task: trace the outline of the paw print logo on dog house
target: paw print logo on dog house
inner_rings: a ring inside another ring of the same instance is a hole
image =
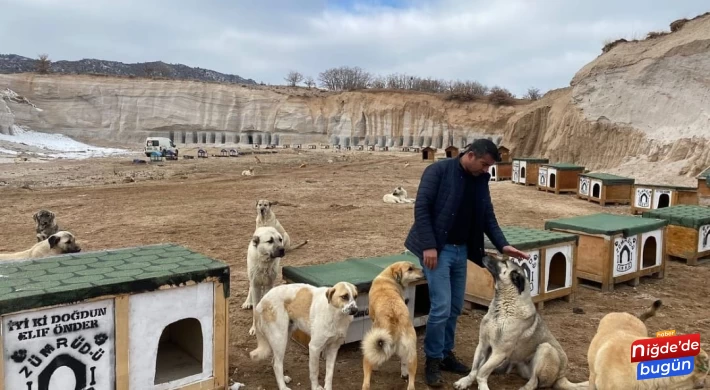
[[[179,389],[224,389],[228,384],[228,353],[227,346],[229,266],[176,245],[154,245],[141,247],[55,256],[32,260],[10,260],[0,264],[0,275],[4,275],[0,288],[0,361],[3,365],[0,375],[0,388],[18,390],[33,389],[92,389],[97,390],[130,389],[152,390]]]

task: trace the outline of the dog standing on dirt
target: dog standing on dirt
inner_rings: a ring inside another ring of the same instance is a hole
[[[281,235],[275,228],[266,226],[256,229],[250,242],[247,252],[247,274],[249,282],[249,288],[247,297],[242,305],[242,309],[250,309],[254,308],[268,291],[273,288],[276,279],[280,271],[280,262],[285,253],[283,239]],[[255,328],[253,323],[248,334],[255,335]]]
[[[589,347],[587,356],[589,367],[589,390],[601,390],[624,389],[634,390],[669,389],[699,389],[704,388],[704,381],[707,376],[710,364],[707,353],[701,349],[699,354],[695,357],[694,371],[687,375],[656,378],[637,380],[637,367],[639,363],[631,363],[630,353],[633,342],[642,339],[649,339],[645,320],[654,316],[663,303],[659,300],[653,302],[652,306],[643,313],[637,317],[629,313],[619,312],[609,313],[602,318],[598,326],[597,331]]]
[[[292,247],[290,237],[276,217],[271,207],[278,204],[265,199],[261,199],[256,202],[257,215],[256,220],[256,228],[267,226],[275,228],[282,236],[284,240],[284,246],[287,251],[290,251],[301,247],[308,243],[307,239],[304,242]]]
[[[55,214],[51,211],[43,209],[33,215],[33,218],[36,224],[36,237],[38,242],[44,241],[50,236],[57,233],[59,230],[59,228],[55,221]]]
[[[46,239],[35,244],[29,249],[20,252],[5,254],[0,254],[0,260],[23,259],[30,259],[73,253],[77,253],[81,251],[81,247],[77,244],[74,235],[67,231],[60,231],[51,235]]]
[[[370,390],[371,373],[387,361],[394,355],[398,356],[401,362],[401,377],[408,380],[407,390],[414,390],[417,366],[417,338],[404,297],[405,288],[410,284],[424,278],[423,269],[415,268],[413,263],[406,261],[401,261],[390,265],[386,268],[374,279],[368,292],[369,308],[369,316],[372,322],[372,327],[363,338],[361,345],[363,353],[363,370],[364,374],[362,390]]]
[[[284,375],[283,363],[288,341],[293,331],[299,329],[310,336],[309,347],[309,371],[312,390],[333,390],[332,384],[335,361],[340,347],[344,342],[349,326],[358,310],[356,301],[358,293],[355,285],[345,282],[340,282],[331,287],[318,287],[300,283],[280,285],[273,288],[263,297],[254,310],[255,325],[258,347],[249,353],[252,360],[263,360],[273,352],[273,369],[279,390],[289,390],[286,384],[290,383],[291,378]],[[324,352],[326,370],[324,388],[318,385],[320,353]]]
[[[480,390],[488,390],[487,378],[498,368],[510,371],[516,366],[520,376],[529,380],[520,390],[531,390],[539,388],[570,389],[587,389],[588,382],[573,384],[566,377],[568,358],[562,347],[549,330],[533,304],[530,294],[530,284],[523,269],[512,260],[498,261],[484,255],[483,260],[484,267],[493,275],[495,292],[487,313],[480,322],[479,341],[474,354],[471,373],[453,384],[455,389],[467,389],[476,381]]]
[[[392,204],[405,203],[414,203],[415,200],[407,197],[407,191],[401,186],[399,186],[393,190],[392,193],[385,194],[383,197],[383,202]]]

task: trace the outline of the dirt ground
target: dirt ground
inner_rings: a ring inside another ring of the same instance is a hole
[[[2,229],[0,252],[23,250],[35,243],[32,214],[42,207],[54,211],[61,227],[74,232],[85,251],[171,242],[180,244],[231,265],[230,332],[230,363],[233,380],[246,384],[247,389],[276,389],[270,362],[250,362],[248,354],[257,344],[248,334],[252,314],[240,308],[248,289],[245,273],[246,248],[254,228],[256,199],[279,200],[274,211],[295,242],[308,239],[308,245],[284,257],[283,265],[304,265],[337,261],[351,257],[368,257],[400,252],[413,219],[413,205],[390,205],[382,203],[382,195],[401,184],[415,198],[420,175],[427,163],[416,153],[304,151],[286,150],[276,154],[254,156],[185,160],[139,165],[130,163],[133,157],[71,161],[29,162],[0,164],[0,225]],[[710,271],[707,266],[691,268],[674,261],[668,264],[664,280],[644,278],[638,288],[620,284],[611,294],[580,287],[575,302],[547,301],[541,314],[570,357],[569,378],[574,382],[587,380],[586,351],[601,316],[612,311],[641,311],[655,299],[662,299],[666,306],[648,324],[650,332],[674,328],[678,332],[709,334],[708,301]],[[543,229],[544,220],[599,212],[628,213],[628,207],[602,207],[565,195],[547,194],[506,181],[490,185],[499,224]],[[360,389],[362,379],[361,356],[357,343],[341,347],[337,360],[334,387],[338,389]],[[470,364],[477,341],[482,309],[467,310],[459,319],[456,352],[465,363]],[[307,350],[292,342],[285,364],[287,374],[293,378],[291,389],[309,389]],[[373,376],[373,389],[405,389],[407,384],[399,378],[399,362],[392,360]],[[493,376],[489,383],[495,389],[518,389],[525,381],[514,376]],[[417,388],[427,388],[423,380],[424,360],[420,330]],[[255,166],[254,177],[240,176],[241,170]],[[446,382],[453,383],[458,377],[445,373]],[[583,314],[573,314],[573,308],[583,308]],[[181,148],[181,154],[196,153]],[[321,381],[325,371],[321,364]]]

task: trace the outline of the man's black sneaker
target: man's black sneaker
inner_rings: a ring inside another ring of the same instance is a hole
[[[442,387],[444,383],[441,377],[440,367],[441,363],[441,359],[430,358],[427,356],[425,366],[425,377],[427,385],[431,387],[437,388]]]
[[[471,371],[471,367],[466,365],[459,361],[452,351],[447,353],[446,353],[444,357],[441,362],[441,370],[458,374],[464,375],[468,375]]]

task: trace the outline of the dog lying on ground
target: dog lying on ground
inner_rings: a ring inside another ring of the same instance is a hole
[[[661,300],[656,300],[649,309],[637,317],[627,313],[619,312],[609,313],[602,318],[598,326],[597,331],[589,347],[587,356],[590,374],[589,379],[589,389],[605,390],[620,389],[636,390],[649,389],[699,389],[704,388],[704,381],[707,375],[710,364],[707,353],[701,349],[694,361],[694,371],[687,375],[637,380],[637,367],[639,363],[631,363],[630,353],[633,342],[642,339],[649,339],[645,323],[646,319],[654,316],[662,304]]]
[[[408,380],[407,390],[414,390],[417,366],[417,338],[404,297],[405,288],[411,283],[423,279],[424,275],[422,269],[415,268],[413,262],[401,261],[390,265],[386,268],[374,279],[368,292],[369,306],[369,316],[372,321],[372,327],[363,338],[361,345],[363,353],[363,368],[364,374],[362,390],[370,390],[371,373],[387,361],[394,355],[398,356],[401,362],[401,376]]]
[[[392,193],[385,194],[383,197],[383,202],[393,204],[400,203],[414,203],[415,199],[408,198],[406,190],[399,186],[394,189]]]
[[[307,244],[308,240],[305,241],[295,246],[291,246],[291,242],[290,237],[276,217],[271,207],[278,204],[265,199],[261,199],[256,202],[257,215],[256,220],[256,226],[257,228],[265,226],[269,226],[275,228],[282,236],[284,240],[284,246],[287,251],[295,250]]]
[[[241,173],[242,176],[253,176],[253,172],[254,168],[250,168],[247,170],[243,170]]]
[[[254,308],[268,291],[273,288],[276,279],[280,271],[280,262],[285,253],[282,235],[273,227],[260,227],[255,230],[247,251],[247,274],[249,282],[249,288],[247,297],[242,305],[242,309],[250,309]],[[255,329],[253,323],[248,333],[254,336]]]
[[[530,284],[523,269],[512,260],[498,261],[484,255],[483,263],[494,279],[494,295],[487,313],[481,321],[479,332],[479,342],[474,353],[471,373],[454,383],[454,389],[467,389],[476,381],[480,390],[488,390],[487,378],[498,368],[510,372],[515,366],[520,376],[529,380],[520,390],[531,390],[539,388],[551,387],[555,389],[587,389],[588,382],[573,384],[566,377],[568,358],[562,347],[549,330],[533,304],[530,294]]]
[[[279,390],[290,390],[286,386],[292,379],[284,375],[283,364],[288,341],[293,331],[298,328],[310,336],[309,349],[309,371],[312,390],[333,390],[332,382],[336,357],[339,349],[345,339],[349,326],[358,310],[356,302],[358,293],[355,286],[346,282],[340,282],[331,287],[315,287],[311,285],[298,283],[275,286],[263,297],[254,310],[255,325],[258,347],[249,353],[252,360],[263,360],[273,352],[273,369]],[[320,356],[324,351],[326,372],[324,387],[320,387],[318,383]]]
[[[58,232],[59,228],[55,221],[55,214],[51,211],[42,209],[33,215],[33,218],[36,224],[36,236],[38,243],[46,239],[50,236]]]
[[[60,231],[51,235],[46,239],[35,244],[29,249],[20,252],[5,254],[0,254],[0,260],[23,259],[31,259],[71,253],[77,253],[81,251],[81,247],[77,244],[74,235],[67,231]]]

